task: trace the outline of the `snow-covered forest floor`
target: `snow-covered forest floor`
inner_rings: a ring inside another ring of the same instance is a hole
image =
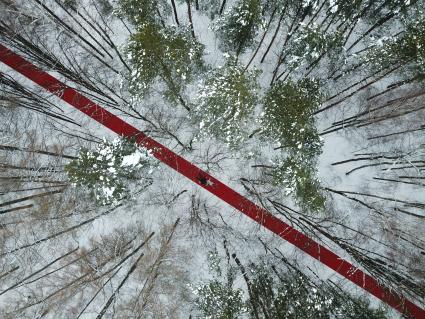
[[[425,142],[424,138],[425,6],[424,1],[386,0],[223,0],[4,0],[0,2],[0,43],[5,45],[263,207],[372,275],[379,282],[424,308],[425,286]],[[133,141],[123,140],[4,65],[0,63],[0,317],[9,318],[398,318],[398,313],[252,221],[136,147]]]

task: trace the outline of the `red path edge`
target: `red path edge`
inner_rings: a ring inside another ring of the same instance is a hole
[[[136,137],[137,143],[149,149],[156,158],[249,217],[262,226],[266,228],[357,285],[378,298],[398,311],[415,319],[425,319],[425,310],[415,304],[378,283],[378,281],[358,268],[273,215],[207,173],[137,129],[93,102],[75,90],[39,68],[7,48],[0,43],[0,60],[7,65],[93,119],[118,134],[127,137]],[[199,181],[210,180],[206,184]]]

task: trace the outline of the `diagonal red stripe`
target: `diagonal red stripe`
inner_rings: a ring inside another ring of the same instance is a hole
[[[7,65],[87,115],[118,134],[127,137],[137,137],[137,142],[151,150],[154,156],[158,159],[241,212],[271,231],[292,244],[330,268],[389,305],[401,313],[409,314],[411,318],[420,319],[425,319],[425,310],[398,294],[379,284],[377,280],[358,268],[273,215],[210,175],[137,129],[93,102],[73,89],[0,44],[0,60]],[[202,179],[211,181],[207,184],[199,182]]]

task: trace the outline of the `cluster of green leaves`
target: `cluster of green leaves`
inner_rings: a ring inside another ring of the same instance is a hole
[[[215,28],[217,30],[217,34],[221,42],[223,50],[232,52],[238,55],[243,52],[253,44],[256,35],[262,19],[262,8],[260,0],[239,0],[231,9],[225,12],[221,18],[216,21]]]
[[[271,318],[327,318],[332,310],[333,300],[332,296],[322,292],[309,281],[308,278],[300,274],[279,273],[279,277],[273,276],[271,267],[263,263],[257,264],[251,263],[250,268],[252,275],[252,303],[257,309],[261,309],[261,304],[265,308],[262,312],[266,312]]]
[[[167,1],[161,0],[118,0],[118,8],[116,12],[117,16],[127,18],[134,26],[139,26],[145,23],[158,23],[160,18],[159,13],[168,14],[170,11],[169,5]]]
[[[225,281],[230,271],[235,281],[234,272],[235,266],[227,258],[226,271],[213,272],[214,279],[201,285],[195,292],[197,296],[195,300],[195,308],[201,313],[202,318],[219,319],[226,319],[241,318],[236,315],[243,314],[250,318],[312,319],[310,318],[328,319],[332,318],[339,319],[353,319],[357,318],[380,319],[388,318],[385,310],[381,308],[373,309],[369,307],[369,302],[362,298],[355,298],[327,284],[316,284],[301,272],[283,269],[270,261],[264,261],[250,264],[244,272],[245,279],[239,278],[249,285],[249,296],[242,300],[241,290],[232,286],[220,285],[220,289],[216,289],[216,284],[220,279]],[[220,262],[220,258],[217,253],[209,255]],[[239,296],[233,299],[227,296]],[[238,268],[239,274],[244,270]]]
[[[371,63],[376,69],[383,69],[401,64],[404,65],[408,65],[408,71],[419,80],[423,80],[425,76],[425,19],[423,15],[419,15],[419,17],[408,22],[404,31],[398,38],[388,38],[384,41],[379,43],[377,47],[371,50],[369,54],[366,57],[367,61]]]
[[[67,8],[74,9],[78,8],[78,4],[77,0],[62,0],[62,5]]]
[[[184,86],[192,81],[197,73],[203,66],[202,58],[203,50],[203,46],[193,39],[188,31],[171,27],[164,28],[152,23],[144,23],[139,28],[138,32],[131,36],[126,50],[127,56],[133,67],[132,73],[130,77],[130,85],[132,93],[142,96],[150,92],[152,86],[158,79],[167,86],[163,95],[172,102],[179,102]]]
[[[320,212],[324,207],[326,202],[326,198],[319,181],[316,176],[315,166],[307,162],[307,163],[293,157],[290,157],[278,160],[272,174],[274,184],[280,186],[284,187],[284,191],[286,195],[292,195],[297,203],[302,209],[315,213]]]
[[[97,204],[102,205],[114,204],[123,198],[128,196],[131,190],[128,184],[132,181],[143,188],[150,183],[141,184],[142,181],[146,181],[146,176],[152,173],[155,162],[148,151],[138,147],[136,143],[123,139],[116,139],[111,142],[105,140],[96,147],[95,150],[81,149],[78,158],[68,163],[65,167],[69,180],[77,186],[86,188],[92,197],[96,200]],[[141,178],[141,173],[145,173],[145,178]]]
[[[287,12],[288,6],[296,6],[295,1],[291,0],[275,0],[273,1],[263,1],[262,6],[263,4],[263,11],[265,16],[269,16],[274,13],[277,14],[281,14]]]
[[[301,63],[311,63],[315,61],[324,54],[330,54],[341,49],[343,42],[343,32],[325,33],[317,25],[313,25],[300,28],[288,49],[289,61],[288,68],[295,69],[301,65]]]
[[[237,271],[235,267],[228,267],[225,274],[223,274],[220,264],[221,261],[217,251],[215,250],[209,253],[208,260],[208,264],[210,271],[213,276],[213,279],[193,287],[193,292],[196,296],[194,304],[196,309],[203,314],[203,318],[216,319],[236,319],[246,312],[246,307],[243,298],[243,290],[234,287],[235,280]]]
[[[206,136],[213,135],[227,144],[234,149],[244,140],[244,128],[249,125],[249,121],[252,117],[254,107],[258,100],[257,95],[258,86],[257,81],[258,72],[254,71],[245,71],[244,68],[238,65],[236,59],[229,59],[225,65],[214,70],[208,73],[205,79],[201,84],[196,103],[193,110],[193,116],[200,125],[201,135]]]
[[[365,16],[366,21],[370,23],[374,23],[380,19],[385,18],[389,14],[394,13],[400,16],[406,14],[408,10],[406,9],[411,5],[418,0],[374,0],[375,1],[366,2],[363,6],[363,8],[367,8]]]
[[[267,91],[264,101],[264,109],[261,123],[264,134],[268,139],[274,139],[291,154],[297,157],[308,160],[320,154],[322,144],[318,134],[314,118],[314,112],[318,110],[322,97],[319,89],[319,85],[318,81],[308,79],[304,79],[296,83],[291,80],[285,81],[278,81]]]
[[[316,161],[322,150],[322,143],[318,134],[314,118],[314,113],[318,108],[322,97],[319,90],[319,82],[305,79],[295,83],[290,80],[285,82],[281,81],[274,84],[266,94],[264,104],[264,111],[261,121],[264,137],[278,141],[287,153],[287,157],[278,159],[276,168],[272,172],[274,184],[284,186],[286,195],[292,195],[300,206],[313,212],[317,212],[324,208],[325,198],[321,190],[320,184],[316,177]]]
[[[261,306],[265,307],[268,315],[272,318],[295,318],[299,319],[316,318],[327,318],[353,319],[358,318],[381,319],[387,318],[386,313],[382,308],[375,309],[369,308],[369,304],[367,300],[360,298],[353,298],[349,294],[338,292],[325,284],[317,285],[300,272],[294,273],[278,271],[279,276],[274,276],[271,267],[265,263],[256,264],[252,263],[250,269],[253,274],[252,283],[252,292],[257,309],[261,309]]]
[[[212,20],[218,15],[219,15],[222,3],[222,0],[200,0],[199,2],[198,0],[199,8],[203,13],[204,13]]]
[[[100,13],[106,17],[112,14],[114,10],[114,6],[112,5],[110,0],[96,0],[95,4],[100,12]]]
[[[331,12],[339,15],[341,19],[354,21],[361,16],[365,22],[374,23],[380,19],[384,18],[387,15],[392,12],[400,13],[405,13],[409,4],[416,0],[362,0],[342,1],[330,0],[329,3]]]

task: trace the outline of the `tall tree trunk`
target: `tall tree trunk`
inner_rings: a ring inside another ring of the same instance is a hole
[[[281,25],[282,22],[286,11],[286,7],[285,7],[279,18],[278,24],[270,42],[267,48],[260,61],[260,63],[263,63],[274,42],[280,29]]]
[[[188,15],[189,23],[191,31],[192,36],[194,39],[196,38],[195,35],[193,22],[192,18],[191,1],[192,0],[186,0]]]
[[[175,0],[171,0],[171,2],[173,10],[176,23],[179,27],[180,24],[179,21],[176,7]]]
[[[222,0],[222,3],[220,7],[219,15],[221,16],[225,8],[226,4],[226,0]]]

